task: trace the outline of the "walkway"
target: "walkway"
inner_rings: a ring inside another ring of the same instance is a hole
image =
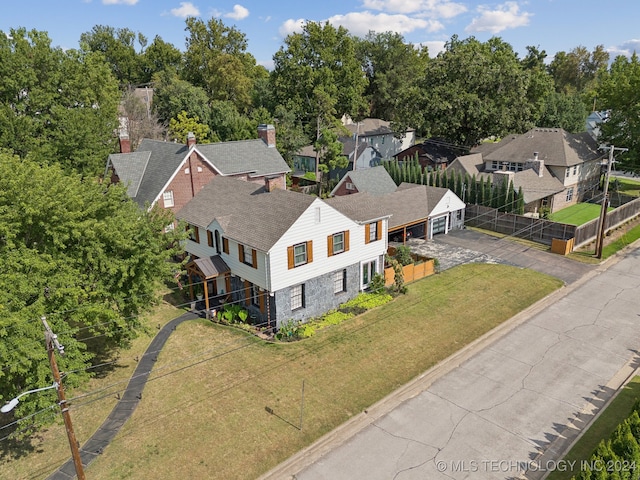
[[[178,325],[185,321],[195,319],[202,316],[195,312],[188,312],[167,323],[152,340],[138,364],[121,398],[104,422],[80,449],[80,454],[84,467],[88,466],[104,449],[116,435],[125,422],[130,418],[142,397],[142,393],[155,362],[158,352],[162,349],[169,337]],[[68,480],[76,477],[74,462],[70,459],[47,478],[47,480]]]
[[[550,469],[571,467],[558,462],[565,450],[600,409],[637,370],[640,363],[638,340],[640,336],[640,250],[637,245],[624,256],[611,259],[581,279],[558,291],[422,375],[266,474],[263,479],[333,480],[366,478],[371,479],[541,479]]]

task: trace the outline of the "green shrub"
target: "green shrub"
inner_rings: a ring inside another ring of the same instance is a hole
[[[297,340],[299,337],[299,322],[292,319],[282,323],[275,337],[278,341],[288,341],[286,342]]]
[[[392,300],[393,297],[387,293],[381,292],[383,293],[362,293],[353,299],[346,302],[340,306],[340,310],[343,310],[343,308],[358,307],[368,310],[385,304]]]
[[[379,273],[375,273],[377,274],[374,274],[370,283],[370,291],[374,293],[379,293],[384,291],[385,285],[385,279],[383,275]]]
[[[324,315],[318,322],[318,326],[321,327],[332,325],[336,325],[354,316],[354,314],[341,311],[333,311]]]
[[[394,256],[402,266],[409,265],[414,262],[411,252],[410,248],[405,245],[402,245],[397,248]]]

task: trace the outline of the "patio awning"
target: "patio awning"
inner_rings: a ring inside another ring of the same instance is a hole
[[[191,263],[201,272],[205,279],[209,279],[230,272],[230,268],[219,255],[214,255],[216,256],[194,259]]]

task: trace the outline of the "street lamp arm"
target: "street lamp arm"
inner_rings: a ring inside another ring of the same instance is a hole
[[[54,382],[51,386],[44,387],[36,389],[29,390],[22,393],[17,396],[13,399],[8,402],[0,408],[0,412],[7,413],[15,408],[19,402],[20,398],[28,394],[37,392],[47,390],[58,387],[58,383]]]

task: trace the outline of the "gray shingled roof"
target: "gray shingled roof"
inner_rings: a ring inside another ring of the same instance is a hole
[[[377,166],[375,167],[347,172],[343,178],[334,189],[334,191],[342,184],[346,182],[353,183],[359,192],[367,192],[372,195],[381,195],[395,191],[397,187],[395,183],[383,166]]]
[[[516,136],[511,136],[495,145],[495,149],[489,152],[482,151],[484,160],[503,162],[518,162],[523,163],[533,158],[534,152],[538,152],[538,158],[545,161],[545,165],[565,167],[576,165],[603,157],[603,153],[598,151],[598,145],[592,137],[586,132],[571,134],[560,128],[535,128],[522,135]],[[479,149],[473,149],[474,154]]]
[[[388,209],[379,199],[379,197],[375,197],[366,192],[362,192],[349,195],[333,197],[325,200],[325,202],[347,217],[359,223],[364,223],[390,216]]]
[[[391,230],[400,226],[427,219],[434,208],[443,196],[447,193],[448,189],[439,187],[435,187],[406,183],[402,183],[395,192],[380,197],[380,200],[392,215],[389,224],[389,229]]]
[[[525,204],[559,193],[565,189],[563,183],[552,175],[550,171],[545,167],[543,171],[543,176],[539,177],[537,173],[532,169],[528,169],[515,173],[513,181],[515,191],[522,187]]]
[[[147,139],[143,139],[136,152],[110,155],[109,161],[123,184],[128,185],[128,194],[141,206],[153,202],[187,156],[188,150],[185,144]],[[197,150],[224,175],[247,173],[251,176],[264,176],[286,172],[290,169],[276,148],[267,146],[262,139],[249,140],[196,145]]]
[[[308,195],[280,189],[267,192],[263,186],[230,177],[216,176],[186,205],[176,214],[177,218],[206,229],[215,219],[223,226],[225,236],[263,252],[268,252],[272,247],[317,198]]]
[[[223,142],[207,144],[199,144],[195,147],[207,159],[220,170],[223,175],[231,175],[248,172],[253,176],[262,176],[285,173],[291,170],[276,148],[267,146],[263,140],[259,139],[247,140]]]
[[[108,158],[108,163],[112,165],[122,183],[127,186],[127,195],[132,198],[136,199],[139,188],[150,157],[150,152],[136,152],[125,154],[111,154]]]
[[[459,171],[463,173],[467,173],[471,176],[476,175],[477,178],[484,168],[484,163],[481,152],[457,157],[449,166],[447,170],[451,169],[452,170]]]

